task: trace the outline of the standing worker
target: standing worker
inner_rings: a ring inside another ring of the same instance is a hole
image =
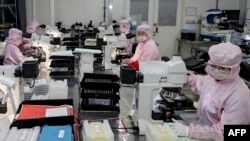
[[[250,124],[250,91],[244,81],[240,78],[239,73],[240,69],[240,65],[242,58],[242,52],[239,47],[229,42],[211,46],[208,52],[210,59],[205,69],[208,75],[203,76],[192,74],[188,74],[188,83],[191,87],[192,91],[200,96],[198,103],[197,113],[203,120],[212,125],[197,125],[191,124],[187,126],[182,124],[175,120],[174,119],[174,123],[169,123],[170,127],[180,136],[187,136],[191,138],[220,141],[223,141],[224,125],[243,125]]]

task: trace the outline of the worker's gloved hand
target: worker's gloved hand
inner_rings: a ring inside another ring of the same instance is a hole
[[[194,74],[194,71],[188,70],[187,75],[190,75]]]
[[[168,123],[168,124],[173,131],[179,136],[185,137],[188,136],[188,127],[180,122],[174,119],[172,119],[173,123]]]
[[[122,62],[124,64],[129,64],[130,60],[127,58],[125,59],[123,59]]]

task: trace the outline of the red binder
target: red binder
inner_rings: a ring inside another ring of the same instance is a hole
[[[74,111],[72,106],[68,105],[55,106],[47,105],[37,105],[23,104],[20,113],[19,112],[16,118],[18,120],[29,119],[42,118],[46,118],[46,109],[53,108],[64,107],[68,107],[69,111],[69,116],[72,115],[74,115]]]

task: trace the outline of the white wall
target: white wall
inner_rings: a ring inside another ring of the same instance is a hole
[[[247,0],[240,0],[239,3],[239,8],[241,12],[240,13],[240,20],[244,21],[245,19],[246,14],[245,16],[247,5]],[[244,8],[244,9],[243,10],[243,8]],[[241,22],[241,24],[242,24],[242,23]]]
[[[250,0],[247,0],[246,5],[246,9],[249,9],[250,7]],[[246,14],[245,13],[245,15],[246,15]]]
[[[49,6],[50,0],[35,0],[36,6],[36,13],[35,11],[36,15],[36,20],[40,23],[46,24],[50,24],[50,10]]]
[[[26,0],[26,19],[27,17],[26,22],[29,23],[33,20],[33,11],[32,0]]]
[[[90,20],[92,20],[94,25],[98,25],[100,22],[104,21],[104,0],[54,0],[55,5],[54,9],[55,13],[55,22],[61,22],[65,25],[69,26],[75,23],[76,22],[81,22],[84,24],[88,24]],[[36,2],[36,18],[39,23],[48,24],[50,24],[50,0],[35,0]],[[113,19],[114,19],[118,20],[122,18],[122,16],[126,15],[125,12],[129,13],[129,11],[125,9],[128,9],[128,5],[127,0],[113,0]],[[26,0],[27,12],[27,23],[30,23],[33,19],[32,14],[33,16],[32,0]],[[108,8],[107,6],[105,20],[107,23],[108,13]],[[109,0],[106,0],[107,5]]]
[[[55,22],[57,22],[59,21],[66,25],[71,25],[75,23],[76,22],[81,22],[86,25],[88,24],[90,20],[92,20],[94,25],[96,25],[103,21],[104,20],[103,13],[104,1],[102,0],[55,0]]]
[[[49,6],[50,0],[30,0],[26,0],[26,17],[27,23],[28,25],[31,21],[35,20],[42,24],[50,24],[50,10]],[[33,11],[35,8],[35,18],[33,15]],[[33,7],[33,1],[35,2],[35,7]]]
[[[230,9],[232,10],[235,9],[238,9],[239,3],[240,0],[218,0],[218,8],[223,9],[231,10]]]
[[[104,0],[55,0],[55,22],[62,21],[66,25],[70,25],[75,22],[84,22],[84,24],[88,23],[92,19],[94,24],[99,24],[99,22],[103,21],[103,8]],[[208,0],[204,1],[196,0],[183,0],[183,11],[185,12],[186,7],[197,7],[197,16],[191,17],[185,16],[185,13],[182,14],[182,28],[194,28],[199,29],[199,25],[186,24],[184,19],[193,18],[200,18],[201,14],[207,10],[212,8],[216,8],[216,0]],[[49,0],[34,0],[36,3],[36,18],[38,22],[46,24],[50,24],[50,11]],[[129,16],[129,0],[113,0],[114,7],[113,8],[113,19],[118,20],[125,16]],[[245,9],[242,9],[242,7],[245,7],[245,0],[218,0],[218,8],[225,9],[241,9],[243,11],[241,14],[242,19],[244,16]],[[32,4],[32,0],[26,0],[27,16],[27,23],[30,23],[33,19]],[[247,0],[247,4],[250,8],[250,0]],[[107,4],[109,0],[106,0]]]
[[[246,3],[247,8],[250,8],[250,0],[247,0],[247,5]]]
[[[200,32],[200,24],[186,24],[185,21],[187,19],[201,19],[202,13],[203,13],[209,9],[215,9],[216,7],[216,0],[203,1],[197,0],[183,0],[183,6],[182,10],[183,8],[182,21],[181,28],[184,29],[195,29],[197,33],[197,35],[196,33],[197,37]],[[185,11],[187,7],[193,7],[197,8],[197,12],[196,16],[186,16],[185,13],[187,11]]]
[[[81,22],[84,24],[88,24],[89,21],[92,20],[94,25],[98,24],[104,20],[103,14],[104,0],[55,0],[55,22],[61,21],[65,25],[69,26],[77,22]],[[177,9],[182,11],[180,30],[181,28],[195,29],[197,32],[197,37],[200,32],[200,24],[185,24],[185,19],[200,19],[202,13],[209,9],[215,9],[217,0],[182,0],[182,9]],[[36,20],[40,23],[46,24],[50,24],[50,0],[36,0]],[[118,20],[125,16],[125,17],[129,16],[130,2],[129,0],[112,0],[113,6],[112,19]],[[244,19],[245,5],[250,8],[250,0],[218,0],[218,9],[241,9],[241,18]],[[32,14],[33,16],[31,5],[32,7],[32,0],[26,0],[27,14],[27,23],[30,23],[33,19]],[[185,11],[187,7],[197,7],[197,12],[196,16],[186,16]],[[106,12],[106,23],[108,20],[108,6]],[[149,17],[150,23],[154,17]],[[150,7],[148,12],[152,12],[152,8]],[[149,0],[150,3],[154,0]],[[106,0],[107,3],[110,0]],[[163,36],[158,38],[164,38]],[[166,44],[168,42],[166,39]]]
[[[113,11],[115,11],[113,14],[113,19],[117,20],[122,18],[127,16],[125,14],[126,12],[127,11],[128,11],[129,4],[128,6],[126,0],[113,0],[114,8],[113,6]]]

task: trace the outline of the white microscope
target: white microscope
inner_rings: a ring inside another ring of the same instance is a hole
[[[114,49],[119,48],[125,48],[127,44],[127,39],[125,34],[121,33],[121,35],[117,36],[105,36],[106,38],[107,39],[103,38],[106,40],[107,44],[104,48],[104,63],[105,69],[112,69],[111,58],[114,58],[115,56],[115,54],[112,55],[112,52],[114,52]]]
[[[134,124],[139,127],[139,134],[141,135],[145,135],[146,130],[148,123],[163,123],[163,120],[152,120],[153,99],[159,94],[159,90],[164,87],[165,88],[183,88],[184,84],[187,80],[187,70],[185,64],[181,58],[181,57],[177,56],[173,56],[171,60],[167,62],[159,61],[155,61],[139,62],[139,65],[140,71],[143,75],[143,83],[138,83],[135,90],[135,104],[134,111],[131,116],[132,119]]]
[[[234,30],[221,30],[219,24],[222,20],[227,20],[226,17],[221,17],[222,11],[219,9],[210,9],[203,13],[202,15],[201,28],[201,32],[200,37],[203,39],[208,39],[213,41],[217,41],[224,40],[225,42],[230,41],[231,36],[231,32]]]

